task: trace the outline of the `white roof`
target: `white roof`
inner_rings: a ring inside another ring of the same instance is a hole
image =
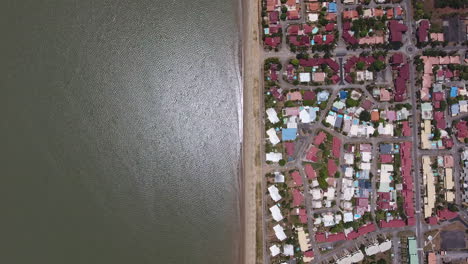
[[[329,214],[325,214],[322,219],[324,223],[325,228],[326,227],[330,226],[334,226],[335,224],[334,220],[334,216]]]
[[[318,208],[316,209],[321,208],[322,208],[322,202],[320,201],[312,201],[311,204],[313,208]]]
[[[345,172],[345,177],[352,178],[352,177],[354,173],[354,168],[352,167],[346,167]]]
[[[300,73],[299,76],[300,82],[310,82],[311,79],[310,74],[309,72],[302,72],[304,73]]]
[[[294,254],[294,249],[293,245],[289,244],[285,244],[283,247],[283,254],[286,256],[293,256]]]
[[[300,119],[302,123],[309,123],[313,121],[311,120],[309,112],[307,110],[309,109],[304,109],[300,111],[299,116]]]
[[[279,172],[275,172],[274,175],[275,173],[275,183],[284,183],[285,181],[285,176],[283,175]]]
[[[312,22],[318,21],[318,14],[316,13],[309,13],[308,16],[308,20]]]
[[[277,205],[275,205],[269,208],[269,209],[272,214],[273,219],[278,222],[282,220],[283,218],[283,217],[279,208]]]
[[[281,241],[285,240],[287,238],[285,232],[284,234],[284,230],[283,227],[278,224],[277,225],[273,227],[273,228],[275,232],[276,237]]]
[[[354,252],[352,256],[351,255],[351,260],[353,263],[357,263],[363,260],[364,259],[364,255],[361,250]]]
[[[282,159],[282,153],[281,153],[269,152],[271,153],[266,153],[266,160],[268,161],[277,162]]]
[[[268,189],[270,196],[271,197],[273,201],[277,202],[282,198],[277,187],[275,185],[271,185]]]
[[[287,124],[287,128],[297,128],[297,116],[292,116],[288,118]]]
[[[365,162],[370,162],[370,161],[372,158],[372,153],[370,152],[362,152],[362,161]]]
[[[274,108],[268,108],[266,111],[266,113],[270,122],[273,124],[278,123],[280,121]]]
[[[344,222],[346,223],[348,222],[352,222],[353,220],[353,213],[351,212],[347,212],[343,214],[344,218]]]
[[[354,187],[343,186],[343,187],[342,191],[343,195],[342,199],[346,201],[350,201],[353,198],[354,194]]]
[[[371,168],[371,163],[366,163],[364,162],[360,164],[360,169],[363,170],[370,170]]]
[[[385,241],[379,245],[380,252],[384,252],[390,249],[391,249],[392,245],[392,242],[390,240],[386,240],[388,241]]]
[[[280,141],[279,137],[278,137],[276,132],[274,128],[270,128],[270,129],[266,131],[266,132],[268,136],[269,140],[273,146],[279,143]]]
[[[315,189],[310,190],[310,192],[312,195],[312,199],[315,200],[321,200],[323,196],[322,194],[322,190],[318,188],[313,188]]]
[[[333,200],[335,196],[335,189],[331,187],[328,187],[327,191],[324,194],[325,198],[326,196],[328,200]]]
[[[280,248],[276,245],[274,245],[269,248],[271,253],[271,257],[272,255],[273,257],[278,255],[280,252]]]
[[[366,255],[371,256],[376,254],[380,252],[379,246],[377,245],[372,245],[367,247],[366,246],[365,251]]]
[[[345,153],[344,156],[345,164],[346,164],[350,165],[354,163],[354,154],[350,153]],[[349,168],[351,168],[350,166]]]

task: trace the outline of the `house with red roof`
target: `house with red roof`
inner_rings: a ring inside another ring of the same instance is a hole
[[[286,150],[286,154],[289,156],[293,156],[295,151],[295,142],[284,142],[284,146]]]
[[[438,223],[438,218],[435,216],[431,216],[433,217],[430,217],[426,219],[428,224],[431,225],[437,225]]]
[[[393,65],[399,65],[403,63],[404,61],[404,57],[403,53],[397,52],[392,55],[390,60]]]
[[[418,42],[423,43],[428,41],[428,31],[430,27],[430,25],[429,20],[424,19],[419,22],[419,26],[417,30],[417,32]]]
[[[303,184],[302,178],[299,172],[297,171],[295,171],[291,173],[291,177],[292,177],[294,182],[296,186],[302,186]]]
[[[298,189],[294,189],[292,190],[293,202],[293,206],[296,207],[301,206],[303,204],[304,200],[304,196]]]
[[[334,157],[339,159],[340,158],[340,154],[341,146],[342,143],[340,139],[336,137],[333,137],[332,148],[332,153]]]
[[[306,224],[307,222],[307,218],[308,220],[307,216],[306,209],[301,208],[300,210],[299,208],[299,219],[301,223]]]
[[[313,162],[317,162],[318,160],[317,154],[319,150],[315,145],[312,145],[306,154],[306,160],[309,160]]]
[[[318,176],[316,176],[316,172],[312,166],[310,165],[312,164],[306,164],[304,167],[306,175],[308,176],[306,177],[310,179],[314,179]]]
[[[388,26],[390,33],[390,39],[388,39],[392,42],[402,42],[402,38],[403,34],[404,33],[408,30],[407,26],[400,22],[396,20],[391,20],[388,22]]]
[[[381,220],[380,223],[381,228],[397,228],[406,226],[406,225],[405,221],[401,220],[391,220],[387,222],[383,220]]]
[[[266,37],[264,42],[265,44],[265,46],[274,48],[278,47],[281,43],[281,38],[279,37]]]
[[[461,142],[464,142],[465,138],[468,138],[468,122],[463,120],[459,122],[455,125],[456,131],[457,129],[456,136]]]
[[[325,132],[321,131],[315,138],[314,141],[314,145],[318,146],[323,143],[326,138],[326,136]]]
[[[338,171],[338,167],[336,163],[333,159],[328,159],[327,166],[328,172],[328,176],[330,177],[334,177],[335,173]]]
[[[437,215],[440,220],[450,220],[457,217],[458,215],[458,213],[457,212],[453,212],[447,209],[445,209],[437,211]]]

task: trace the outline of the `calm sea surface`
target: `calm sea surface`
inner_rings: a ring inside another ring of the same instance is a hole
[[[240,87],[238,76],[238,49],[237,2],[230,0],[129,1],[107,0],[61,0],[40,1],[2,0],[0,6],[0,86],[2,92],[0,102],[1,127],[0,162],[2,208],[1,263],[69,264],[74,263],[233,263],[238,250],[239,237],[238,167],[240,135],[239,117]]]

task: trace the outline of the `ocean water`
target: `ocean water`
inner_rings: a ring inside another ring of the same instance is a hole
[[[86,0],[39,1],[3,0],[0,10],[0,25],[2,36],[0,43],[1,131],[0,169],[2,177],[3,222],[1,263],[234,263],[239,251],[239,191],[238,168],[240,156],[240,106],[241,97],[238,64],[239,43],[237,17],[238,3],[231,0],[151,1]]]

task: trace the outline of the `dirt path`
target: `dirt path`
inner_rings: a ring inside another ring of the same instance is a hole
[[[243,218],[243,235],[244,245],[243,256],[245,264],[263,263],[263,245],[262,236],[260,232],[260,241],[257,241],[257,231],[262,232],[261,223],[257,221],[257,210],[260,210],[259,214],[261,214],[261,201],[259,206],[256,197],[256,186],[260,183],[261,175],[260,140],[261,142],[260,111],[260,87],[259,87],[261,75],[260,51],[258,25],[259,21],[259,0],[243,0],[243,30],[242,34],[243,40],[243,75],[244,89],[243,104],[244,108],[243,133],[243,191],[244,197],[242,209],[244,213]],[[260,249],[256,250],[259,245]]]

